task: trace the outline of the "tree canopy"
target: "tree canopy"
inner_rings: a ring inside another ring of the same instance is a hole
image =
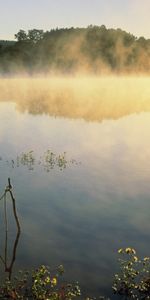
[[[119,29],[107,29],[104,25],[98,26],[89,25],[87,28],[57,28],[45,32],[41,29],[32,29],[27,32],[21,29],[15,36],[16,42],[7,43],[7,41],[0,41],[0,73],[5,74],[9,73],[13,74],[24,71],[28,73],[47,72],[66,73],[85,72],[97,74],[101,74],[105,72],[122,73],[131,73],[135,72],[140,73],[150,73],[150,39],[146,39],[143,37],[138,38],[131,34]]]

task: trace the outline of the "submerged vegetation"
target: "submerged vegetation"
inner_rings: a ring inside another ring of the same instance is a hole
[[[34,29],[27,32],[20,30],[15,36],[17,42],[0,41],[0,73],[3,75],[20,73],[24,72],[28,74],[32,74],[41,72],[48,73],[64,73],[68,74],[81,73],[95,74],[112,73],[150,73],[150,62],[149,58],[150,52],[150,39],[146,39],[143,37],[138,38],[131,34],[119,29],[107,29],[104,25],[100,26],[93,26],[91,25],[86,28],[69,28],[55,29],[48,31]]]

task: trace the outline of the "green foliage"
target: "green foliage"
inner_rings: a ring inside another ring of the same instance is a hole
[[[25,31],[24,30],[20,30],[16,35],[15,33],[15,39],[17,39],[19,41],[23,41],[27,40],[27,35]]]
[[[31,74],[43,71],[44,72],[51,72],[51,71],[67,73],[73,73],[77,71],[80,71],[99,74],[107,70],[110,72],[150,72],[150,62],[149,58],[150,50],[150,40],[146,40],[144,37],[136,38],[135,36],[120,29],[107,29],[104,25],[100,26],[93,26],[91,25],[86,28],[67,28],[55,29],[45,32],[40,29],[34,29],[26,31],[22,30],[15,34],[15,38],[18,42],[10,43],[5,43],[5,48],[0,42],[0,67],[1,73],[15,73],[24,71]]]
[[[18,300],[27,300],[31,299],[40,300],[73,300],[81,296],[81,292],[78,283],[74,284],[70,283],[62,282],[62,276],[64,273],[64,269],[62,265],[61,265],[56,269],[52,271],[46,266],[42,265],[42,266],[35,270],[31,272],[26,271],[24,272],[20,271],[17,277],[10,281],[9,279],[5,279],[3,283],[0,283],[0,299],[7,300],[5,299]],[[118,296],[124,299],[141,299],[146,300],[150,299],[150,257],[144,257],[143,259],[139,259],[136,254],[136,251],[132,248],[127,248],[125,249],[120,249],[118,252],[121,258],[119,258],[120,272],[115,275],[113,286],[113,292]],[[100,296],[98,299],[109,300],[111,299]],[[91,298],[87,297],[86,300],[92,300],[97,298]]]
[[[44,35],[44,31],[42,30],[32,29],[34,30],[29,30],[28,33],[27,38],[31,41],[35,43],[36,43],[41,40],[43,39]]]
[[[28,33],[27,33],[23,30],[18,30],[20,31],[16,34],[15,35],[15,40],[16,38],[18,42],[25,41],[30,41],[34,43],[35,43],[41,40],[44,36],[44,32],[43,30],[33,29],[32,30],[28,30]]]
[[[80,296],[81,294],[78,284],[63,284],[59,282],[60,276],[62,276],[64,272],[64,268],[61,264],[55,271],[56,272],[51,272],[48,267],[42,266],[36,270],[31,273],[27,272],[20,272],[18,277],[15,277],[13,281],[6,279],[4,283],[0,285],[0,299],[6,300],[7,299],[16,299],[27,300],[31,299],[40,300],[71,300]]]
[[[17,42],[9,40],[0,40],[0,47],[3,46],[4,47],[10,45],[12,46],[13,45]]]
[[[118,252],[121,257],[122,258],[119,258],[120,269],[120,273],[115,275],[115,277],[113,285],[113,291],[117,294],[124,297],[126,299],[150,299],[150,258],[148,257],[142,258],[144,259],[139,259],[137,255],[136,256],[136,251],[132,248],[127,248],[125,249],[120,249]]]

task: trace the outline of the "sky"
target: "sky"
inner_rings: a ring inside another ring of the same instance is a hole
[[[107,28],[120,28],[135,35],[136,37],[143,36],[150,39],[150,0],[0,0],[0,39],[14,39],[14,34],[18,32],[21,28],[26,31],[33,28],[47,30],[58,27],[58,28],[67,27],[85,27],[91,24],[94,25],[100,25],[104,24]]]

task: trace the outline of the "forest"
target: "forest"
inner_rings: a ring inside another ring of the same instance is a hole
[[[41,73],[46,74],[53,74],[57,75],[62,74],[88,74],[92,75],[117,74],[150,74],[150,61],[149,57],[150,53],[150,39],[146,39],[143,37],[138,38],[131,34],[119,29],[107,29],[105,25],[97,26],[90,25],[86,28],[58,28],[47,31],[36,29],[26,31],[22,30],[15,34],[15,41],[0,41],[0,76],[20,74],[25,74],[32,75]]]

